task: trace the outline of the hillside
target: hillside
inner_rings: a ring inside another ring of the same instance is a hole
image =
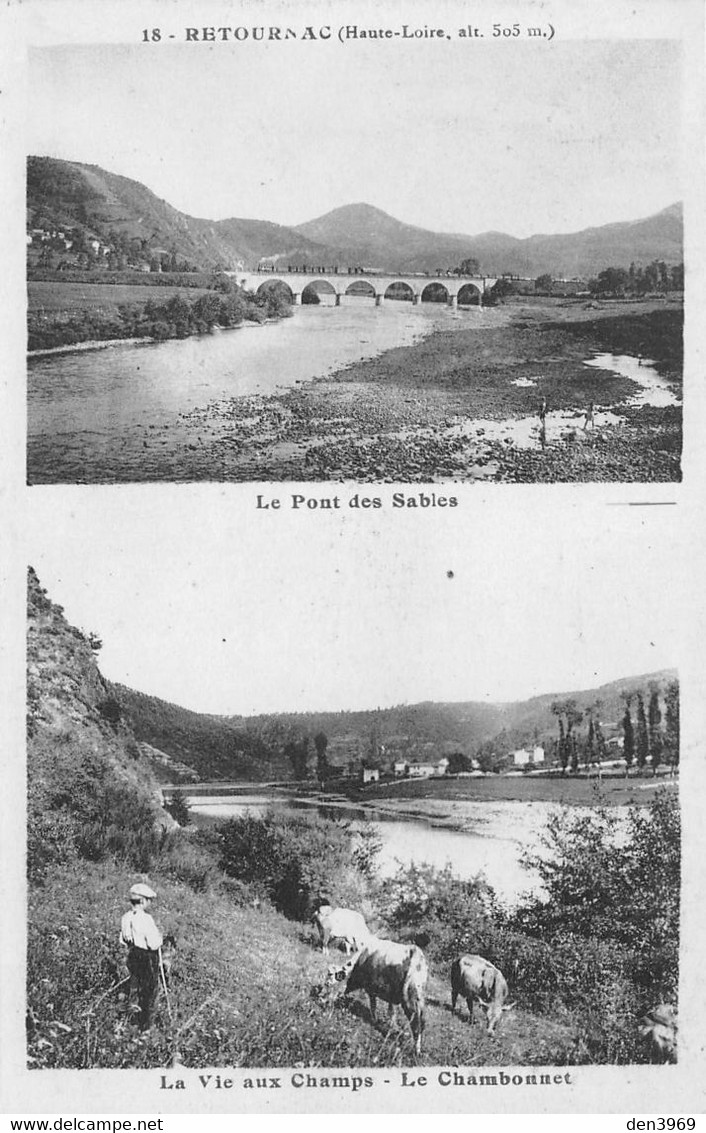
[[[342,261],[356,265],[399,271],[435,271],[453,266],[474,252],[469,251],[472,237],[436,233],[400,222],[383,211],[363,203],[344,206],[312,221],[297,226],[297,231],[331,250],[334,255],[337,249],[342,250]],[[324,261],[331,262],[331,254]]]
[[[477,257],[485,274],[512,273],[533,278],[548,271],[556,276],[588,278],[607,267],[662,260],[673,265],[683,261],[682,205],[674,204],[651,217],[560,235],[535,235],[522,240],[497,231],[473,235],[439,233],[404,223],[366,203],[349,204],[292,228],[261,220],[234,217],[220,220],[197,219],[180,212],[138,182],[91,165],[42,157],[28,158],[27,197],[28,228],[48,233],[80,226],[107,246],[117,247],[119,236],[124,253],[135,240],[142,256],[170,253],[200,269],[254,267],[262,258],[281,263],[377,267],[392,271],[432,272],[454,268],[466,257]]]
[[[217,222],[191,217],[177,210],[140,183],[104,170],[97,166],[30,156],[27,167],[27,205],[29,226],[49,230],[80,225],[104,242],[110,242],[112,232],[130,241],[139,241],[146,256],[157,250],[171,252],[205,270],[219,266],[228,269],[255,263],[264,255],[298,249],[313,258],[318,258],[318,250],[299,234],[281,226],[262,221],[233,219]]]
[[[336,209],[322,217],[298,226],[297,231],[324,245],[346,248],[347,258],[372,267],[379,266],[398,271],[435,271],[457,265],[466,257],[477,257],[484,272],[493,275],[509,273],[532,277],[547,272],[563,278],[580,277],[586,279],[609,266],[628,266],[631,262],[646,263],[656,259],[675,265],[683,260],[682,205],[676,204],[646,219],[617,223],[563,235],[535,235],[522,240],[496,231],[473,236],[436,233],[402,223],[385,213],[366,204],[355,204]]]
[[[517,251],[527,257],[527,262],[533,269],[541,262],[543,271],[569,278],[576,276],[589,277],[610,266],[627,266],[632,262],[645,264],[657,259],[673,265],[683,261],[683,207],[677,202],[654,215],[641,220],[612,224],[565,235],[539,235],[528,238]]]
[[[597,703],[606,738],[619,733],[619,722],[624,710],[623,693],[637,689],[646,690],[653,681],[662,689],[676,675],[671,669],[611,682],[593,689],[545,694],[529,700],[499,704],[481,702],[425,703],[365,711],[275,714],[250,717],[199,714],[116,684],[114,692],[138,739],[193,770],[202,779],[239,779],[261,781],[292,778],[292,765],[284,750],[287,743],[309,737],[310,759],[314,754],[313,736],[323,731],[328,739],[327,758],[333,768],[343,771],[378,752],[373,758],[385,766],[395,760],[435,760],[458,751],[473,757],[483,745],[493,746],[500,755],[534,742],[548,744],[557,737],[557,720],[550,707],[554,701],[573,698],[581,712]],[[189,777],[184,769],[173,774],[175,783]],[[170,778],[163,766],[160,778]],[[578,733],[585,732],[585,721]]]
[[[160,778],[171,778],[164,770],[163,756],[180,765],[171,767],[175,781],[192,778],[191,769],[200,777],[251,779],[264,780],[283,776],[286,764],[281,753],[272,750],[259,736],[227,718],[197,713],[118,684],[111,687],[139,741],[159,751]]]
[[[78,852],[99,856],[115,840],[123,815],[128,811],[140,817],[146,842],[174,824],[162,807],[162,798],[149,759],[145,758],[108,685],[99,672],[91,639],[67,623],[60,607],[51,602],[31,569],[28,580],[27,637],[27,702],[28,848],[31,872],[41,876],[45,861],[60,849],[62,859],[69,860]]]

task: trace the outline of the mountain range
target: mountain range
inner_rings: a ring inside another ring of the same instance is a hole
[[[289,227],[258,219],[232,218],[215,221],[188,216],[155,195],[144,185],[94,165],[42,157],[29,157],[27,175],[27,228],[48,231],[80,225],[106,243],[116,233],[141,241],[145,248],[173,251],[202,270],[252,268],[263,258],[275,264],[360,266],[398,272],[449,270],[472,256],[487,276],[509,273],[532,278],[547,272],[558,278],[587,278],[610,266],[625,267],[660,260],[672,265],[683,261],[683,212],[678,202],[647,218],[615,223],[567,234],[543,234],[521,239],[497,231],[474,235],[439,233],[404,223],[367,203],[348,204],[303,224]]]

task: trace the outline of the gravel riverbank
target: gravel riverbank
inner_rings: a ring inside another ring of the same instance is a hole
[[[630,405],[639,388],[632,380],[584,364],[595,354],[608,350],[650,357],[681,399],[681,308],[648,302],[636,304],[514,306],[486,314],[487,322],[464,318],[414,344],[353,365],[328,377],[267,397],[232,399],[189,414],[187,420],[196,428],[221,427],[217,449],[230,478],[248,480],[416,482],[491,480],[500,481],[637,481],[680,479],[681,406],[654,407]],[[546,434],[542,446],[539,412],[542,397],[547,399]],[[586,410],[594,404],[594,427],[583,429]]]
[[[681,407],[681,304],[653,300],[640,302],[515,302],[494,310],[465,312],[411,345],[395,348],[318,379],[273,392],[214,401],[159,427],[126,431],[122,439],[120,480],[431,483],[447,481],[553,482],[572,481],[677,481],[681,475],[682,418]],[[585,363],[604,352],[651,359],[660,378],[674,392],[675,405],[638,404],[641,387],[635,380]],[[51,482],[39,437],[29,443],[35,483]],[[545,398],[547,408],[542,436],[540,405]],[[593,421],[586,427],[586,414],[593,405]]]

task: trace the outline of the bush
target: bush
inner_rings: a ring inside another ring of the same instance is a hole
[[[158,854],[154,855],[151,869],[175,881],[182,882],[195,892],[204,892],[219,885],[223,877],[212,850],[197,837],[180,830],[175,830],[164,835]]]
[[[309,919],[320,896],[326,896],[335,904],[344,904],[352,899],[359,904],[363,893],[363,879],[352,858],[351,834],[345,824],[325,821],[308,815],[281,815],[271,812],[262,817],[247,815],[231,819],[217,827],[215,838],[219,849],[221,867],[229,876],[250,885],[289,918],[302,921]]]
[[[189,804],[183,795],[176,794],[166,803],[164,808],[171,817],[182,827],[190,826],[191,816]]]
[[[75,824],[69,812],[63,808],[46,812],[30,803],[28,807],[27,832],[27,875],[30,883],[37,885],[43,882],[47,869],[54,863],[66,863],[75,861],[78,856],[77,839]]]
[[[458,878],[448,864],[442,870],[427,864],[407,866],[401,867],[391,880],[387,878],[379,896],[379,907],[390,934],[395,938],[403,935],[410,938],[423,932],[430,937],[429,953],[435,960],[451,961],[464,952],[488,953],[491,934],[491,914],[494,907],[493,892],[481,876],[467,882]]]
[[[546,845],[550,856],[530,855],[526,861],[541,877],[548,899],[535,899],[517,911],[513,926],[534,936],[545,937],[567,932],[578,937],[619,944],[630,951],[632,978],[658,999],[676,996],[678,969],[680,871],[680,821],[678,799],[669,790],[658,791],[649,808],[633,808],[628,812],[627,829],[620,832],[615,814],[599,809],[578,816],[568,808],[549,819]]]

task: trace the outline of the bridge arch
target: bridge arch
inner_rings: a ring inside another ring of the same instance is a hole
[[[364,295],[373,299],[377,292],[373,283],[367,278],[359,277],[352,280],[345,289],[345,295]]]
[[[334,298],[338,295],[336,289],[330,281],[324,278],[315,278],[308,281],[301,292],[301,302],[304,304],[313,303],[325,296]],[[315,300],[313,296],[317,297]]]
[[[422,290],[421,297],[421,302],[431,302],[448,304],[450,297],[449,291],[445,284],[437,280],[428,283]]]
[[[385,289],[384,294],[385,299],[414,302],[415,294],[414,290],[410,283],[403,279],[391,281]]]
[[[255,294],[258,295],[263,295],[268,291],[280,291],[285,292],[291,304],[294,300],[294,293],[288,283],[284,280],[277,277],[265,279],[257,288]]]
[[[478,285],[470,282],[466,282],[458,289],[457,301],[459,306],[464,306],[481,305],[481,291]]]

